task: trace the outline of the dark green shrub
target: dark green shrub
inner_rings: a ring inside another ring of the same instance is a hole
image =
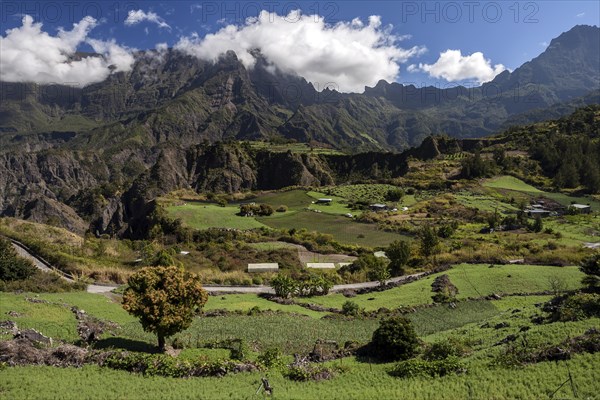
[[[579,293],[565,298],[563,302],[558,307],[558,320],[563,321],[573,321],[580,320],[592,317],[600,317],[600,294],[592,293]]]
[[[176,378],[198,376],[222,376],[232,371],[235,367],[235,363],[231,361],[217,361],[211,362],[179,360],[168,355],[160,354],[132,353],[124,353],[116,352],[107,357],[103,365],[109,368],[147,375],[148,376],[160,376]]]
[[[272,347],[267,349],[257,357],[258,362],[267,368],[280,368],[284,366],[284,362],[283,355],[280,349],[276,347]]]
[[[587,275],[582,279],[582,283],[587,286],[588,290],[595,291],[600,291],[600,252],[583,260],[580,265],[580,271]]]
[[[450,338],[449,340],[434,343],[427,348],[423,355],[423,358],[428,361],[442,360],[451,357],[459,357],[467,353],[468,349],[465,345],[456,339]]]
[[[37,270],[36,269],[32,262],[19,256],[9,240],[0,238],[0,280],[5,281],[13,281],[25,279],[35,274]]]
[[[358,305],[355,302],[347,300],[342,306],[342,313],[345,315],[352,316],[356,316],[360,313],[360,309]]]
[[[232,342],[230,349],[230,358],[233,360],[242,360],[246,359],[250,350],[246,341],[242,339],[237,339]]]
[[[37,271],[36,270],[34,274],[26,279],[11,281],[0,281],[0,291],[11,292],[16,291],[20,291],[36,293],[59,293],[75,291],[84,291],[87,286],[84,282],[76,282],[72,283],[63,279],[56,274]]]
[[[272,288],[274,289],[275,293],[278,297],[287,298],[293,296],[297,292],[298,288],[298,284],[294,279],[289,276],[280,274],[273,278],[270,283]]]
[[[466,370],[458,357],[451,356],[441,360],[430,361],[419,359],[414,359],[398,362],[393,369],[389,371],[389,374],[396,377],[407,378],[421,376],[441,377],[446,375],[463,372]]]
[[[417,353],[419,342],[411,321],[403,317],[395,316],[390,318],[382,320],[379,327],[373,334],[371,344],[373,350],[376,356],[383,360],[390,360],[392,361],[409,359]]]
[[[295,365],[289,366],[287,370],[284,375],[289,379],[294,381],[305,382],[310,380],[317,381],[329,379],[335,375],[333,370],[322,365],[316,364],[304,364],[302,365]]]
[[[455,301],[456,297],[458,293],[458,288],[453,284],[451,282],[448,275],[444,274],[437,277],[432,284],[432,292],[436,293],[432,297],[433,301],[437,303],[447,303]]]

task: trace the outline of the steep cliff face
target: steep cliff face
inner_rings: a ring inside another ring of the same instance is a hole
[[[102,161],[94,157],[78,160],[75,154],[63,153],[59,154],[53,153],[0,154],[0,168],[3,172],[0,176],[0,211],[2,215],[12,216],[31,219],[37,222],[60,221],[60,224],[80,233],[85,230],[85,224],[76,211],[64,203],[83,188],[94,188],[98,183],[97,176],[107,173],[106,166]],[[94,173],[90,172],[93,165]]]

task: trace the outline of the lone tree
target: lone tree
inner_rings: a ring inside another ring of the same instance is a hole
[[[580,267],[580,271],[587,275],[582,278],[582,283],[587,286],[588,290],[594,292],[600,292],[600,253],[598,253],[586,258],[581,262]]]
[[[132,275],[128,280],[129,287],[125,290],[123,297],[123,308],[131,314],[139,318],[144,330],[157,334],[159,349],[164,350],[165,344],[165,339],[189,327],[195,314],[206,302],[208,298],[207,292],[203,289],[198,275],[186,272],[181,268],[173,266],[167,267],[146,267]]]
[[[437,303],[447,303],[455,301],[456,297],[458,293],[458,288],[453,284],[451,282],[448,275],[444,274],[436,278],[432,284],[432,292],[436,293],[431,298]]]
[[[375,261],[368,273],[369,280],[370,279],[378,281],[381,287],[385,286],[387,281],[391,278],[390,270],[388,262],[382,258],[375,258]]]
[[[420,248],[422,255],[428,258],[438,253],[439,251],[439,238],[437,234],[436,229],[426,224],[419,233],[420,239]]]
[[[376,356],[381,359],[393,361],[410,359],[416,353],[419,345],[419,341],[411,322],[411,321],[403,317],[395,316],[381,321],[379,326],[373,334],[372,338],[371,345]]]
[[[392,274],[395,276],[403,275],[404,271],[404,268],[408,262],[411,255],[411,248],[409,243],[405,241],[398,240],[391,243],[385,251],[387,257],[389,258],[390,262],[389,266]]]

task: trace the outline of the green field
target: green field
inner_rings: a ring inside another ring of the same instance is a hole
[[[575,379],[580,399],[597,399],[597,387],[596,368],[600,360],[600,355],[584,354],[562,363],[540,363],[521,369],[497,369],[485,368],[485,361],[471,361],[469,374],[434,379],[428,378],[396,379],[386,373],[390,366],[386,364],[372,364],[359,362],[354,359],[345,359],[332,365],[342,365],[350,370],[331,380],[316,382],[292,382],[275,373],[268,374],[269,382],[275,389],[276,399],[348,399],[367,400],[394,399],[405,400],[428,399],[450,400],[479,399],[509,400],[518,399],[541,399],[540,394],[551,393],[564,382],[568,366]],[[0,379],[4,392],[12,399],[50,399],[79,400],[83,398],[94,399],[164,399],[168,400],[191,399],[244,399],[263,398],[256,394],[263,373],[248,373],[226,376],[222,378],[203,378],[181,379],[142,376],[90,366],[80,368],[26,367],[10,368],[2,372]],[[562,388],[560,399],[572,399],[567,388]]]
[[[567,376],[567,366],[574,379],[579,399],[594,398],[597,390],[596,367],[600,362],[600,354],[578,354],[568,361],[536,363],[520,368],[494,367],[491,363],[502,347],[494,345],[511,334],[526,338],[529,343],[545,345],[559,343],[569,337],[579,335],[600,324],[600,318],[591,318],[580,321],[535,325],[530,320],[541,311],[535,305],[549,300],[550,296],[510,296],[506,294],[549,290],[548,277],[559,277],[570,289],[579,287],[580,273],[576,267],[553,267],[518,265],[489,266],[464,264],[445,272],[460,291],[455,309],[445,305],[418,307],[431,302],[431,283],[436,275],[390,290],[360,295],[349,299],[339,294],[311,298],[306,301],[339,307],[348,299],[369,310],[405,306],[416,307],[405,315],[411,319],[420,338],[429,343],[457,338],[470,343],[471,353],[462,358],[468,373],[440,378],[421,377],[406,379],[394,378],[387,373],[393,364],[349,357],[326,363],[343,369],[333,379],[317,382],[294,382],[287,379],[277,370],[232,374],[219,378],[198,378],[182,379],[150,377],[88,365],[81,368],[62,368],[35,366],[4,368],[0,374],[0,388],[3,398],[18,399],[198,399],[252,399],[262,376],[267,376],[275,391],[275,398],[290,399],[338,398],[343,399],[495,399],[502,400],[543,398],[557,389]],[[251,294],[209,296],[206,310],[223,309],[242,312],[215,317],[196,317],[190,328],[174,336],[185,348],[179,358],[193,360],[201,357],[211,360],[229,358],[228,350],[202,348],[208,344],[230,338],[243,338],[253,351],[248,355],[254,360],[258,351],[273,346],[279,347],[287,354],[309,352],[317,339],[334,340],[342,345],[346,341],[368,342],[379,323],[378,319],[323,318],[327,313],[311,311],[296,305],[280,305]],[[143,331],[138,321],[123,310],[117,300],[100,295],[77,292],[60,294],[0,293],[0,315],[15,311],[23,315],[11,318],[22,328],[35,328],[59,341],[77,341],[76,321],[70,309],[74,304],[93,316],[118,323],[120,327],[111,334],[105,334],[95,347],[147,351],[152,350],[156,340],[155,336]],[[504,294],[501,300],[465,300],[470,297],[480,297],[490,293]],[[571,398],[570,386],[559,390],[560,398]],[[250,315],[246,312],[254,307],[274,311]],[[51,304],[30,302],[25,299],[48,300]],[[508,323],[504,328],[494,328],[498,323]]]
[[[385,246],[394,241],[403,238],[401,235],[380,230],[373,224],[366,224],[355,222],[346,217],[308,211],[305,211],[278,217],[264,217],[258,218],[259,222],[277,229],[305,229],[333,235],[335,240],[341,243],[371,247],[381,246]]]
[[[172,218],[181,219],[184,224],[193,228],[201,230],[211,228],[231,228],[243,230],[257,228],[265,226],[253,218],[243,217],[236,215],[239,211],[239,207],[235,206],[230,206],[222,207],[217,205],[193,202],[189,202],[183,205],[168,206],[167,211]]]
[[[528,184],[517,178],[510,176],[503,176],[499,177],[486,180],[483,184],[483,186],[487,187],[512,190],[530,193],[543,193],[542,191]]]
[[[314,209],[319,210],[325,213],[337,215],[343,215],[347,213],[350,213],[354,215],[358,215],[362,212],[358,211],[352,210],[348,207],[348,201],[345,199],[340,197],[328,195],[324,193],[312,191],[310,191],[306,194],[311,197],[313,201],[321,198],[327,198],[332,199],[332,203],[322,204],[310,204],[310,209]]]
[[[275,208],[281,205],[284,205],[288,207],[288,212],[302,210],[311,205],[311,203],[314,199],[307,194],[305,190],[291,190],[278,192],[274,192],[261,195],[251,200],[258,204],[263,203],[268,204]]]
[[[277,144],[268,142],[252,141],[244,142],[249,144],[253,149],[262,150],[267,150],[271,152],[285,152],[290,151],[293,153],[297,153],[304,154],[308,153],[313,154],[345,154],[339,150],[321,147],[312,147],[305,143],[295,143]]]
[[[185,379],[149,377],[93,366],[78,368],[61,368],[34,366],[5,368],[0,375],[0,387],[4,397],[14,399],[124,399],[195,399],[199,398],[232,399],[254,398],[262,376],[267,376],[279,399],[312,399],[320,397],[330,399],[379,399],[386,398],[411,399],[532,399],[555,391],[566,378],[568,367],[574,379],[579,398],[593,398],[596,394],[596,367],[600,361],[600,354],[577,354],[569,361],[537,363],[523,368],[490,367],[490,362],[499,349],[492,345],[510,333],[518,333],[521,326],[529,326],[528,340],[537,343],[557,343],[569,336],[579,335],[600,322],[597,318],[576,322],[536,325],[530,323],[531,316],[536,312],[535,303],[546,301],[548,297],[527,297],[509,297],[498,301],[460,302],[455,310],[443,306],[425,309],[409,314],[422,338],[428,342],[460,337],[472,343],[473,353],[464,359],[467,374],[437,378],[398,379],[386,374],[392,364],[380,364],[351,357],[328,363],[333,366],[342,366],[345,370],[330,380],[302,383],[290,381],[274,370],[262,372],[234,374],[219,378],[195,378]],[[212,318],[198,318],[190,329],[180,334],[182,340],[197,343],[230,337],[242,337],[252,342],[257,341],[261,344],[276,344],[288,350],[306,350],[316,338],[368,340],[378,320],[328,320],[282,314],[271,316],[231,316]],[[92,315],[116,318],[124,326],[116,338],[109,338],[100,344],[142,349],[152,343],[154,337],[143,332],[118,305],[110,302],[102,296],[78,293],[67,296],[43,295],[39,297],[86,307]],[[45,308],[58,307],[64,315],[72,315],[68,308],[25,302],[23,295],[1,294],[0,311],[17,309],[33,318],[32,310],[38,307]],[[192,359],[201,355],[213,359],[228,356],[225,350],[188,349],[178,357]],[[491,326],[508,321],[510,327],[501,329],[481,328],[486,324]],[[54,314],[38,314],[35,320],[56,320]],[[569,387],[558,391],[562,398],[572,398]],[[74,322],[67,328],[74,331]]]
[[[458,298],[481,297],[494,293],[499,294],[528,293],[545,291],[550,290],[549,278],[556,277],[562,280],[569,289],[579,288],[582,274],[577,267],[563,267],[516,265],[498,265],[490,269],[488,264],[460,264],[445,272],[449,276],[451,281],[459,290]],[[437,274],[410,284],[404,285],[387,291],[358,295],[350,299],[367,310],[375,310],[381,307],[392,308],[422,304],[431,304],[431,285]],[[344,302],[348,299],[341,294],[329,294],[329,295],[310,299],[311,302],[331,307],[341,308]]]
[[[492,212],[515,212],[519,209],[512,205],[502,202],[495,198],[490,196],[476,194],[465,192],[461,192],[453,195],[459,203],[467,207],[476,208],[483,211]]]
[[[518,179],[511,176],[501,176],[503,177],[494,178],[486,180],[483,184],[484,187],[510,190],[527,194],[533,197],[545,197],[554,201],[564,206],[568,206],[573,203],[590,204],[597,211],[600,207],[600,202],[590,197],[583,197],[571,196],[561,193],[548,192],[542,191]]]

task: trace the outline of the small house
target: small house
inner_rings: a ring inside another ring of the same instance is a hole
[[[247,268],[247,272],[250,273],[271,272],[277,272],[279,269],[278,263],[250,263]]]
[[[315,203],[318,204],[328,204],[332,203],[332,199],[330,198],[318,198]]]
[[[544,209],[537,208],[533,209],[530,209],[526,210],[527,215],[532,218],[540,217],[541,218],[545,217],[550,216],[551,212],[551,211]]]
[[[575,213],[582,214],[590,214],[591,212],[591,207],[590,205],[576,204],[571,204],[569,208],[575,212]]]
[[[333,263],[306,263],[306,268],[313,269],[335,269],[335,264]]]
[[[373,253],[376,258],[387,258],[387,256],[385,252],[386,251],[378,251]]]
[[[348,266],[353,264],[350,262],[341,262],[337,264],[338,268],[346,267],[347,266]]]
[[[377,212],[383,211],[387,211],[388,210],[388,206],[384,204],[371,204],[370,207],[371,210]]]

